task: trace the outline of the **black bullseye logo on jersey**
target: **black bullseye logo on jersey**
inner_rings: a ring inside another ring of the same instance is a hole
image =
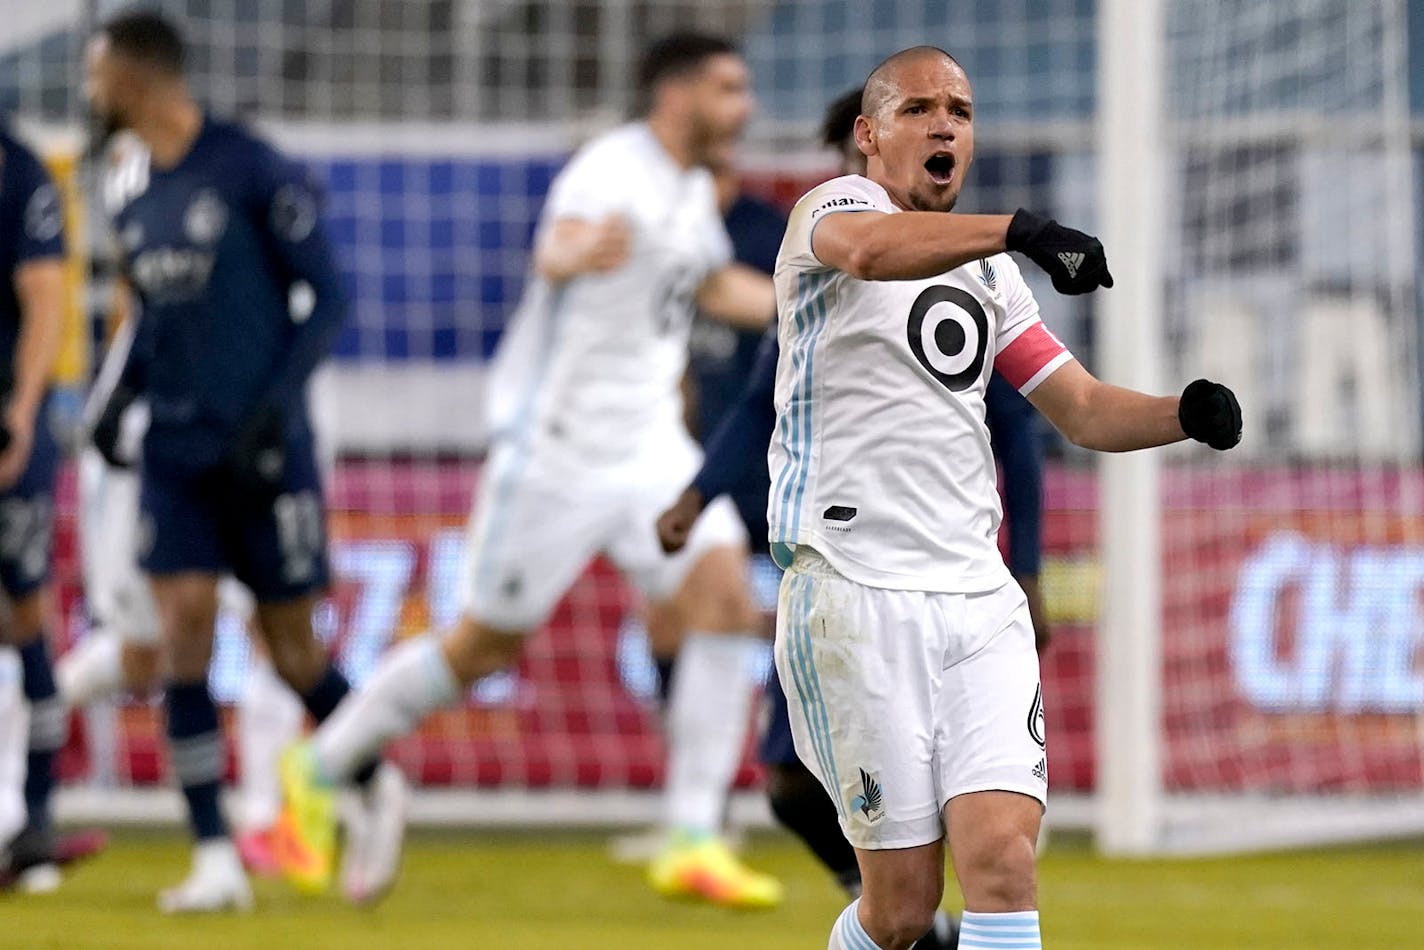
[[[912,305],[907,326],[908,343],[914,356],[934,378],[951,391],[958,392],[968,389],[980,378],[984,367],[988,343],[988,316],[975,296],[959,288],[937,285],[924,290]]]
[[[1028,716],[1027,725],[1030,736],[1041,748],[1046,748],[1046,740],[1045,719],[1042,698],[1042,689],[1041,684],[1037,687]]]

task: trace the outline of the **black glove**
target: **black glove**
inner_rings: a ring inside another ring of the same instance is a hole
[[[1179,422],[1186,436],[1218,450],[1227,450],[1237,445],[1241,440],[1243,424],[1241,408],[1233,392],[1223,385],[1199,378],[1188,385],[1180,398],[1178,414]]]
[[[265,407],[256,412],[239,431],[225,458],[224,468],[237,489],[255,500],[265,503],[273,500],[281,494],[285,482],[287,462],[285,419],[281,411],[271,407]]]
[[[1101,287],[1112,288],[1113,279],[1107,268],[1104,248],[1099,240],[1087,234],[1062,225],[1021,208],[1013,216],[1006,235],[1006,249],[1024,254],[1050,276],[1055,290],[1064,296],[1089,293]]]
[[[119,469],[132,469],[135,460],[124,453],[121,446],[123,418],[126,412],[138,397],[138,392],[119,385],[112,392],[90,434],[90,440],[108,464]]]

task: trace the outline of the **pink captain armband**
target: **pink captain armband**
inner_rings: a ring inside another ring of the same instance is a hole
[[[1063,344],[1040,322],[1035,321],[999,351],[994,361],[994,368],[1013,386],[1022,394],[1027,395],[1057,369],[1073,357]]]

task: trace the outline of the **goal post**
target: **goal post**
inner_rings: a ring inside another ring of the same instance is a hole
[[[1161,818],[1161,624],[1160,453],[1104,454],[1100,460],[1099,517],[1103,586],[1096,647],[1097,842],[1108,854],[1145,854],[1154,850]],[[1146,393],[1161,393],[1162,261],[1162,77],[1166,59],[1162,0],[1104,0],[1099,4],[1098,41],[1097,186],[1101,236],[1116,286],[1097,294],[1098,366],[1103,379]]]

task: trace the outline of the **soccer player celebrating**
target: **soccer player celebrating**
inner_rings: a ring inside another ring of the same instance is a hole
[[[318,722],[328,716],[349,688],[312,633],[312,606],[328,580],[323,503],[305,397],[306,382],[342,324],[347,305],[322,226],[315,193],[300,169],[240,127],[206,116],[192,99],[183,76],[184,46],[173,24],[153,13],[135,12],[110,20],[88,45],[86,95],[106,126],[131,130],[147,148],[134,167],[115,177],[107,194],[125,259],[124,271],[141,304],[136,339],[118,385],[96,428],[96,434],[119,431],[114,421],[140,395],[148,401],[150,420],[142,448],[140,557],[151,583],[165,646],[167,731],[171,765],[184,792],[196,845],[191,875],[158,899],[165,912],[203,912],[250,906],[251,893],[218,803],[225,759],[217,712],[207,686],[220,576],[233,573],[257,598],[256,616],[274,665]],[[393,877],[397,835],[362,844],[346,884],[360,897],[385,888]],[[375,762],[360,768],[373,816],[399,811],[403,791],[389,768],[374,782]]]
[[[8,599],[9,617],[4,633],[19,655],[23,696],[28,705],[28,749],[23,781],[26,821],[17,835],[0,837],[0,887],[24,875],[24,885],[47,890],[58,884],[56,862],[65,843],[56,839],[50,813],[55,761],[66,739],[67,721],[57,690],[46,635],[54,484],[59,452],[44,411],[61,339],[65,295],[63,213],[59,195],[40,161],[16,139],[0,129],[0,360],[0,587]],[[97,848],[101,842],[92,839],[83,849]]]
[[[648,598],[672,608],[687,630],[669,713],[669,843],[649,869],[658,891],[739,906],[768,906],[780,900],[780,884],[739,864],[716,834],[749,720],[753,682],[742,659],[759,620],[745,583],[745,536],[729,500],[714,504],[681,555],[667,558],[658,546],[654,520],[694,473],[701,459],[683,424],[680,392],[694,307],[732,324],[764,328],[776,308],[767,276],[733,262],[706,166],[728,151],[750,112],[747,67],[732,46],[719,38],[690,35],[667,38],[649,48],[639,73],[644,118],[597,137],[577,153],[553,183],[535,238],[533,278],[497,357],[491,392],[494,439],[471,518],[466,600],[461,619],[440,637],[423,636],[401,645],[284,769],[290,828],[298,833],[288,852],[310,858],[310,882],[330,863],[331,788],[381,744],[414,728],[427,713],[457,701],[471,683],[516,661],[526,640],[594,555],[605,551]]]
[[[787,568],[779,604],[775,662],[788,693],[796,750],[829,793],[860,864],[864,892],[836,920],[828,944],[834,950],[911,947],[929,928],[942,896],[946,839],[965,901],[960,948],[1040,947],[1034,860],[1047,783],[1041,692],[1032,628],[1024,595],[1000,558],[995,539],[1000,513],[984,413],[984,389],[996,369],[1075,444],[1102,451],[1129,451],[1193,438],[1224,450],[1240,440],[1240,411],[1229,389],[1199,379],[1179,397],[1154,397],[1104,384],[1090,375],[1041,324],[1035,302],[1007,250],[1019,251],[1048,272],[1060,293],[1082,293],[1113,284],[1100,242],[1023,210],[1011,216],[950,214],[974,154],[971,83],[956,60],[938,48],[918,47],[894,55],[874,70],[865,85],[854,141],[868,160],[867,175],[837,178],[810,191],[793,209],[776,268],[781,350],[776,389],[778,424],[770,448],[772,549]]]

